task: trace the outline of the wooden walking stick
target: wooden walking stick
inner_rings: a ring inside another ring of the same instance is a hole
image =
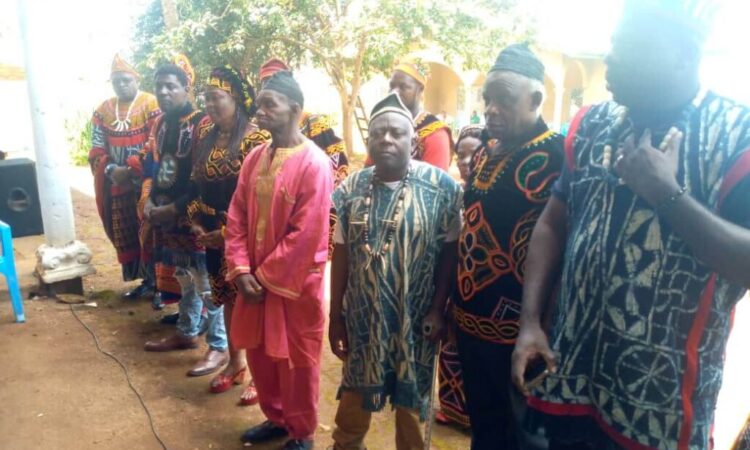
[[[435,397],[434,393],[436,380],[438,379],[438,364],[441,345],[441,341],[438,341],[436,351],[433,360],[432,380],[429,392],[428,415],[425,425],[424,438],[424,450],[431,450],[431,438],[434,420],[434,403]],[[428,323],[423,327],[423,334],[428,337],[432,332],[432,330]]]

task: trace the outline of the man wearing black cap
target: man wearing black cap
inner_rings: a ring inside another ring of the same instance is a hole
[[[460,229],[461,190],[458,184],[445,172],[428,164],[411,160],[411,152],[416,140],[412,116],[395,92],[376,105],[372,112],[369,127],[368,154],[375,164],[349,176],[334,192],[334,203],[339,219],[334,234],[335,245],[331,273],[331,305],[329,339],[333,351],[344,363],[334,435],[334,450],[361,450],[373,411],[378,411],[390,401],[396,410],[396,449],[412,450],[425,448],[420,423],[428,418],[436,348],[444,327],[444,313],[456,260],[456,242]]]
[[[454,318],[457,325],[457,341],[472,432],[472,450],[517,449],[517,434],[511,406],[510,360],[518,330],[524,275],[524,262],[531,231],[550,194],[552,185],[560,171],[563,159],[562,137],[548,129],[539,112],[543,99],[544,66],[526,45],[516,44],[502,50],[490,71],[483,88],[486,121],[485,144],[478,152],[471,178],[467,183],[464,196],[465,220],[459,243],[458,286],[459,295],[453,299]]]
[[[256,100],[258,125],[272,134],[272,142],[255,148],[243,163],[236,190],[229,208],[225,239],[225,256],[227,264],[227,280],[236,282],[239,295],[233,313],[231,340],[238,348],[247,350],[247,358],[257,389],[260,406],[268,421],[247,430],[241,439],[251,444],[289,435],[284,450],[304,450],[312,448],[317,421],[321,353],[325,321],[323,275],[328,253],[329,217],[333,179],[330,160],[316,145],[301,134],[298,125],[304,102],[302,92],[290,72],[282,71],[275,74],[265,83]]]

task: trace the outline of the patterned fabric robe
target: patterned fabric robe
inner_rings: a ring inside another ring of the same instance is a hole
[[[196,162],[191,179],[191,191],[190,195],[193,200],[186,206],[189,223],[201,225],[206,232],[221,230],[226,224],[229,205],[237,185],[237,180],[244,160],[253,148],[272,139],[270,133],[251,127],[240,143],[239,153],[232,159],[227,149],[215,146],[204,156]],[[233,283],[226,281],[226,262],[224,258],[224,249],[206,248],[206,261],[214,299],[217,304],[231,303],[235,301],[236,291]],[[201,143],[214,130],[214,123],[204,123],[199,130],[197,148],[201,148]]]
[[[750,450],[750,416],[748,416],[744,426],[733,445],[732,450]]]
[[[349,171],[349,164],[345,146],[343,140],[336,135],[330,124],[328,117],[321,115],[312,114],[304,111],[300,121],[300,131],[326,153],[331,161],[332,167],[334,174],[334,188],[338,186],[348,175]],[[330,213],[329,242],[329,254],[328,259],[330,260],[333,250],[333,231],[338,219],[333,208]]]
[[[178,130],[168,130],[169,125],[164,114],[160,115],[152,130],[144,150],[145,154],[142,169],[144,181],[139,208],[141,215],[146,201],[150,197],[153,203],[158,206],[175,203],[178,211],[178,216],[174,225],[165,227],[160,226],[154,227],[149,224],[143,227],[141,234],[144,249],[153,249],[152,256],[156,266],[157,288],[166,300],[173,300],[181,295],[181,288],[174,276],[175,266],[195,264],[205,266],[205,250],[196,243],[195,236],[191,233],[186,208],[190,200],[190,178],[192,171],[195,146],[198,136],[198,131],[211,120],[202,112],[194,109],[188,104],[175,124]]]
[[[576,431],[593,428],[587,422],[595,422],[600,430],[621,447],[696,450],[709,448],[711,426],[722,375],[724,353],[732,309],[747,288],[731,284],[705,265],[649,204],[622,185],[602,165],[604,142],[614,121],[614,103],[606,103],[582,110],[572,124],[566,143],[566,169],[556,188],[557,195],[566,201],[569,227],[560,289],[550,339],[553,350],[559,354],[558,373],[549,376],[529,401],[531,406],[542,413],[540,417],[567,439],[574,439]],[[677,179],[690,196],[713,211],[742,226],[750,228],[750,110],[709,92],[684,108],[676,125],[684,131]],[[659,144],[668,126],[653,130],[654,143]],[[619,138],[633,132],[630,123]]]
[[[524,264],[531,233],[552,191],[552,187],[563,165],[562,136],[549,130],[544,122],[540,120],[530,141],[510,154],[491,155],[485,147],[477,151],[473,170],[464,195],[464,227],[459,243],[458,298],[453,301],[455,321],[461,330],[475,337],[498,344],[514,344],[517,336],[523,288]]]
[[[89,153],[89,161],[94,177],[97,208],[106,233],[116,250],[118,261],[122,266],[123,280],[128,281],[146,276],[141,259],[141,249],[138,235],[140,224],[136,211],[142,181],[136,178],[124,186],[115,186],[105,174],[105,169],[110,163],[122,167],[130,167],[136,175],[140,175],[140,167],[139,156],[160,111],[155,97],[148,93],[140,92],[131,108],[131,103],[122,103],[116,112],[117,98],[111,98],[100,105],[93,114],[92,123],[92,147]],[[127,113],[130,108],[129,126],[126,130],[117,131],[112,123],[119,117],[124,119]]]
[[[428,163],[445,171],[449,170],[454,145],[450,128],[435,115],[423,111],[415,119],[415,126],[418,136],[418,143],[412,154],[413,159]]]
[[[395,405],[420,411],[424,419],[433,377],[433,362],[437,345],[426,340],[422,333],[422,321],[432,305],[435,286],[435,269],[450,225],[460,219],[461,187],[445,172],[427,164],[413,161],[401,219],[386,255],[371,260],[363,246],[363,227],[359,222],[370,209],[363,202],[373,174],[373,168],[364,169],[349,176],[334,193],[334,202],[349,255],[349,277],[343,301],[343,314],[348,334],[350,353],[345,363],[341,389],[360,392],[364,398],[363,409],[374,411],[381,409],[388,399]],[[370,246],[377,251],[383,243],[385,232],[382,221],[392,218],[398,193],[381,185],[374,188],[369,224]]]

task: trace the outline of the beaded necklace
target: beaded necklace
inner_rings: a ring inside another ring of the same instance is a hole
[[[382,257],[388,252],[400,219],[399,214],[403,211],[404,200],[408,187],[410,174],[413,169],[409,166],[405,175],[396,190],[397,194],[397,202],[395,206],[390,220],[382,220],[386,225],[386,232],[381,246],[379,250],[370,245],[369,218],[372,212],[373,203],[372,199],[375,185],[383,183],[374,171],[372,179],[364,198],[364,203],[367,210],[364,214],[362,223],[363,227],[364,248],[368,258],[367,268],[372,258],[378,256]]]
[[[138,91],[129,106],[124,119],[120,119],[119,112],[119,97],[117,98],[115,108],[115,120],[111,124],[115,129],[115,131],[120,132],[128,130],[130,126],[130,116],[132,109],[141,93]]]

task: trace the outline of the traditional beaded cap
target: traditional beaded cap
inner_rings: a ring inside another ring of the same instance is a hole
[[[254,103],[255,97],[255,91],[249,80],[241,71],[230,66],[226,65],[227,66],[217,67],[212,70],[206,86],[215,87],[221,89],[233,96],[250,117],[255,114],[255,107]]]
[[[180,68],[185,74],[187,78],[189,86],[193,86],[195,79],[195,73],[192,65],[186,55],[182,54],[176,54],[173,58],[171,62],[176,66]]]
[[[429,66],[417,58],[407,57],[398,63],[394,68],[394,70],[400,71],[410,76],[423,86],[425,86],[430,77],[430,73]]]
[[[111,74],[118,72],[123,72],[128,73],[136,77],[136,78],[140,78],[140,76],[133,66],[123,59],[119,54],[115,54],[112,64],[111,69]]]

